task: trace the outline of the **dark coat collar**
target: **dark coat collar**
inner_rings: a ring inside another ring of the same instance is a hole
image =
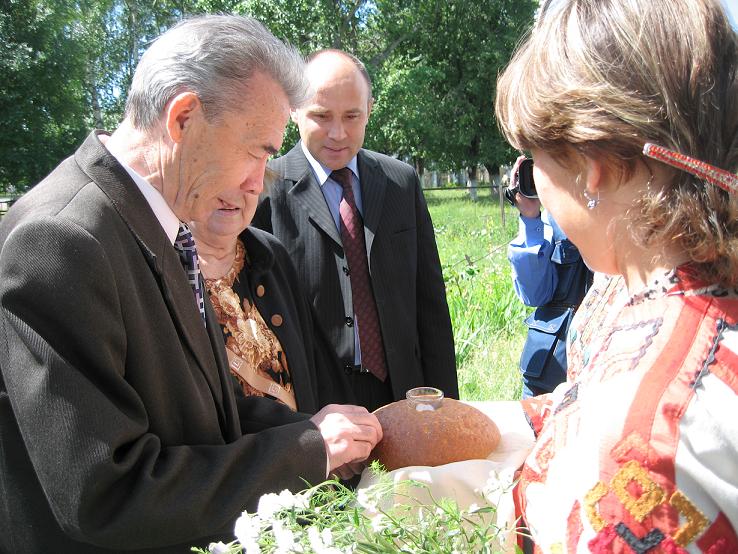
[[[171,250],[171,244],[163,229],[156,218],[148,203],[128,173],[112,154],[104,146],[99,139],[99,135],[105,134],[105,131],[93,131],[74,155],[77,164],[108,197],[118,213],[126,223],[141,245],[157,262],[165,258],[164,253]],[[161,272],[161,265],[156,268]]]
[[[267,239],[270,235],[264,231],[253,227],[247,227],[239,236],[244,245],[250,269],[256,272],[264,273],[270,271],[274,265],[275,261],[275,257],[272,249]]]
[[[284,166],[284,179],[296,183],[287,193],[299,199],[307,208],[311,217],[336,243],[341,244],[340,237],[309,162],[303,152],[299,141],[282,159]],[[374,153],[361,148],[357,155],[357,161],[362,198],[367,252],[371,252],[371,246],[378,229],[383,207],[383,201],[388,181]]]
[[[105,148],[97,136],[105,131],[93,131],[75,153],[75,162],[106,195],[137,241],[148,264],[159,280],[164,299],[168,306],[175,324],[189,346],[205,377],[218,406],[222,409],[225,392],[219,374],[219,369],[214,354],[220,343],[222,351],[222,338],[217,320],[209,302],[205,303],[209,327],[204,326],[194,301],[192,291],[178,256],[162,227],[139,188],[116,158]],[[225,414],[220,411],[221,427],[225,427]],[[224,360],[224,354],[219,359]]]

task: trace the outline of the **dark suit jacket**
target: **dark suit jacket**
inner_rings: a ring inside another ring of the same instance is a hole
[[[296,414],[270,400],[235,395],[226,362],[222,336],[208,301],[206,331],[177,255],[137,186],[92,133],[78,151],[10,209],[0,228],[0,552],[98,552],[119,551],[186,552],[191,545],[206,546],[210,539],[233,540],[233,523],[243,508],[253,508],[262,492],[304,488],[299,476],[316,483],[325,477],[326,456],[320,433],[304,414]]]
[[[357,154],[364,216],[365,235],[372,285],[377,306],[394,398],[403,399],[408,389],[423,385],[438,387],[449,397],[458,398],[453,337],[440,264],[431,220],[415,171],[407,164],[375,152],[362,150]],[[339,233],[310,165],[298,143],[287,155],[269,164],[279,177],[260,204],[252,224],[273,233],[285,246],[291,255],[315,309],[316,315],[346,370],[354,364],[354,329],[346,323],[353,314],[350,282],[345,270],[347,265]]]
[[[351,393],[334,352],[321,329],[315,325],[313,313],[289,254],[281,243],[273,236],[257,228],[249,227],[241,233],[240,237],[247,253],[248,261],[241,272],[236,290],[241,286],[247,287],[259,313],[279,341],[285,354],[291,377],[298,410],[308,413],[315,413],[325,405],[342,401]]]

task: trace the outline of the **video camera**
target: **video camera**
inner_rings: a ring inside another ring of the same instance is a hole
[[[534,199],[538,197],[533,177],[533,160],[529,158],[525,158],[518,166],[517,172],[513,176],[513,186],[505,189],[504,193],[507,200],[512,206],[516,206],[516,193],[520,193],[523,197]]]

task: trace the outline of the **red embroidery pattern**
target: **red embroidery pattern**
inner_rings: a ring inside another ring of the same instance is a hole
[[[583,527],[580,514],[580,502],[576,500],[567,519],[567,552],[575,552],[576,550],[578,541],[583,531]]]
[[[630,297],[621,279],[601,280],[575,316],[570,336],[569,361],[572,394],[558,406],[527,404],[526,411],[540,439],[522,470],[520,483],[521,507],[541,501],[551,509],[531,511],[529,525],[541,547],[551,553],[556,546],[571,552],[588,547],[592,552],[657,553],[683,554],[688,546],[713,554],[738,554],[738,537],[729,520],[721,513],[714,522],[717,501],[711,498],[711,485],[698,479],[677,489],[681,468],[677,450],[684,439],[679,430],[686,412],[702,417],[699,395],[695,393],[705,375],[716,378],[738,393],[738,330],[731,327],[738,313],[738,291],[725,291],[690,280],[688,271],[680,268],[661,279],[655,287]],[[556,518],[557,508],[566,514],[566,527],[546,519],[546,513]],[[731,432],[733,423],[725,422],[725,432]]]
[[[732,527],[726,516],[721,512],[712,524],[696,543],[706,554],[734,554],[738,552],[738,540]]]
[[[608,379],[622,372],[631,371],[636,368],[652,343],[654,336],[658,333],[663,322],[660,318],[631,325],[614,327],[603,343],[598,358],[601,364],[603,380]],[[611,346],[614,346],[611,353]]]
[[[612,455],[614,460],[622,464],[629,460],[635,460],[639,462],[644,466],[648,466],[648,447],[645,441],[639,432],[634,431],[615,445],[612,451]]]

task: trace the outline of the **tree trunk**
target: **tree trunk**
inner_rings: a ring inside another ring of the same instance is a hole
[[[127,76],[126,83],[126,88],[130,86],[136,68],[138,64],[139,56],[138,48],[139,40],[139,28],[138,6],[136,2],[130,0],[126,0],[127,16],[127,22],[128,28],[126,31],[128,34],[127,46],[128,50],[127,55],[127,66],[126,70]]]
[[[88,62],[88,68],[87,75],[88,85],[91,97],[93,116],[93,127],[96,129],[104,129],[104,123],[99,98],[99,94],[97,89],[95,76],[92,68],[92,64]]]
[[[471,200],[476,202],[478,198],[477,193],[478,192],[477,185],[477,172],[478,170],[476,165],[471,165],[467,170],[468,175],[467,186],[468,187]]]
[[[425,171],[424,166],[424,159],[422,158],[414,158],[414,164],[416,172],[421,179],[423,178],[424,172]]]
[[[499,174],[498,176],[499,171],[498,166],[489,163],[485,163],[484,166],[486,168],[489,178],[490,184],[494,188],[491,190],[496,190],[495,185],[499,185]]]

